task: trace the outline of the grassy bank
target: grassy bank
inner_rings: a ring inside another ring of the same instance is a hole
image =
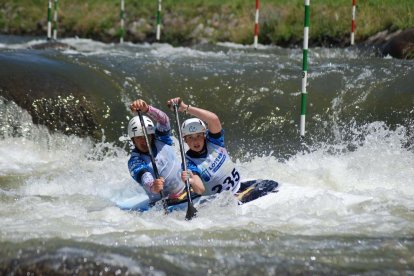
[[[179,45],[208,41],[210,42],[227,41],[244,44],[252,44],[253,38],[255,0],[162,0],[162,30],[161,41]],[[118,41],[120,33],[119,24],[120,0],[59,0],[59,37],[75,36],[105,41]],[[275,44],[283,46],[299,45],[303,37],[304,4],[302,0],[262,0],[260,10],[260,29],[259,42],[263,44]],[[357,21],[356,42],[361,42],[380,31],[414,28],[414,0],[357,0]],[[352,0],[320,0],[311,2],[310,37],[310,45],[346,45],[349,41],[352,12]],[[12,1],[0,0],[0,32],[4,34],[26,34],[46,36],[47,24],[47,0],[18,0]],[[157,0],[126,0],[126,41],[141,42],[155,40],[155,32]]]

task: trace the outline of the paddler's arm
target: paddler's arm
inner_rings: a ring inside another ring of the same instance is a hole
[[[219,117],[214,113],[210,111],[191,105],[185,104],[183,100],[182,99],[178,97],[173,99],[168,102],[168,105],[170,105],[174,102],[178,102],[179,104],[179,108],[177,109],[181,112],[184,112],[198,118],[207,123],[208,126],[207,126],[210,133],[220,133],[222,129],[221,123]]]
[[[201,172],[193,161],[189,159],[186,159],[188,173],[183,171],[182,176],[182,181],[183,179],[184,183],[187,178],[195,193],[202,195],[205,191],[205,187],[200,176]]]
[[[133,152],[131,157],[128,162],[128,167],[131,175],[133,179],[139,183],[143,188],[149,192],[154,194],[158,194],[163,189],[164,183],[164,178],[155,179],[151,172],[149,172],[149,168],[147,164],[143,160],[139,159],[137,155]]]
[[[205,192],[205,188],[200,177],[196,174],[192,174],[194,173],[190,170],[186,171],[182,171],[181,178],[184,183],[188,178],[188,180],[194,192],[201,195],[202,194]]]
[[[150,172],[144,172],[146,173],[142,174],[141,181],[139,182],[145,190],[149,191],[151,193],[155,194],[159,194],[162,189],[163,191],[164,183],[164,179],[161,177],[157,179],[154,179],[154,178]]]
[[[164,188],[164,178],[160,177],[160,178],[154,180],[153,185],[151,187],[150,191],[155,194],[159,194]]]
[[[135,112],[138,109],[145,113],[152,119],[156,121],[157,123],[156,129],[158,130],[160,134],[167,133],[171,130],[170,122],[169,118],[166,113],[155,107],[146,103],[145,101],[141,99],[137,99],[130,105],[131,111]]]

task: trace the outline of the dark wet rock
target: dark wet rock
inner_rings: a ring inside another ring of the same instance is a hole
[[[36,241],[25,242],[29,247],[18,250],[11,248],[6,256],[0,259],[0,275],[140,275],[131,271],[130,272],[128,267],[123,264],[116,264],[116,260],[113,259],[114,254],[106,253],[104,248],[100,248],[102,252],[95,252],[87,249],[77,248],[71,248],[70,245],[66,246],[58,247],[51,241],[49,245],[40,244]],[[11,243],[6,242],[6,247],[12,247]],[[35,248],[29,246],[34,243],[38,245]],[[67,242],[60,242],[65,245]],[[142,270],[149,270],[144,267]]]
[[[393,32],[388,31],[390,30],[385,30],[380,32],[379,32],[372,36],[367,39],[363,44],[368,45],[380,46],[384,44],[388,41],[394,36],[400,32],[401,31]]]
[[[414,59],[414,29],[407,29],[403,31],[400,30],[393,32],[387,30],[380,32],[373,36],[368,39],[364,44],[365,45],[371,46],[377,49],[379,55],[384,56],[391,56],[395,58],[402,59]]]
[[[56,96],[38,97],[37,93],[29,89],[27,93],[23,93],[22,89],[15,86],[12,87],[1,85],[0,95],[6,99],[14,102],[22,108],[27,110],[31,116],[34,123],[44,125],[52,131],[59,131],[68,135],[73,134],[82,137],[90,136],[97,139],[101,138],[100,126],[103,122],[96,119],[99,116],[95,116],[94,105],[91,101],[81,96],[72,94],[60,96]]]
[[[120,98],[119,87],[101,72],[62,60],[62,56],[54,58],[37,53],[18,53],[9,52],[0,54],[0,94],[6,101],[12,101],[29,112],[32,117],[33,123],[47,126],[52,131],[59,131],[68,135],[73,134],[82,137],[90,137],[100,140],[102,136],[102,129],[111,130],[113,134],[104,133],[111,140],[115,140],[119,135],[119,129],[115,129],[124,119],[127,111]]]
[[[0,266],[0,274],[3,275],[130,275],[140,275],[128,272],[128,267],[120,265],[114,265],[97,260],[85,261],[85,258],[80,256],[77,258],[69,258],[65,256],[58,256],[61,258],[56,260],[51,256],[47,255],[38,260],[24,259],[25,260],[14,259]]]
[[[395,58],[404,59],[414,59],[414,29],[408,29],[401,32],[392,37],[384,46],[382,52],[384,56],[390,55]]]
[[[172,266],[170,261],[161,261],[155,257],[152,249],[141,248],[138,250],[131,250],[127,248],[113,248],[92,243],[58,239],[38,239],[14,243],[6,241],[2,243],[2,250],[0,253],[0,275],[96,275],[173,275],[185,275],[180,266]]]

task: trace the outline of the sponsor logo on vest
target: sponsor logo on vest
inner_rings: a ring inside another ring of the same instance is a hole
[[[221,166],[224,162],[226,158],[226,156],[221,150],[218,155],[215,159],[213,163],[209,166],[209,170],[216,172]]]
[[[201,174],[202,178],[205,182],[208,182],[211,178],[211,176],[208,170],[209,169],[206,169],[202,170]]]

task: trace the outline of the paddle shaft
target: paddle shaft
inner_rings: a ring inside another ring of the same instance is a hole
[[[157,180],[159,177],[159,173],[156,164],[154,156],[152,150],[150,142],[148,136],[147,129],[146,129],[142,114],[143,113],[139,110],[137,110],[141,125],[142,129],[143,129],[144,135],[148,149],[155,177]],[[164,194],[162,190],[161,189],[160,193],[163,203],[164,208],[167,210],[166,208],[167,208],[166,202],[164,199]]]
[[[184,168],[184,171],[187,171],[187,165],[185,159],[184,152],[184,148],[182,139],[182,134],[180,122],[178,112],[178,108],[177,104],[174,104],[174,109],[176,118],[177,126],[179,137],[178,137],[180,149],[182,163]],[[193,203],[192,202],[190,194],[190,188],[189,181],[188,178],[185,182],[186,189],[187,193],[187,198],[189,203]]]
[[[174,109],[176,118],[177,126],[179,137],[178,137],[180,148],[181,157],[183,166],[185,171],[187,171],[187,167],[185,159],[184,152],[183,140],[180,122],[178,112],[178,107],[176,103],[174,103]],[[185,184],[185,186],[187,194],[187,199],[188,205],[186,215],[186,220],[190,220],[194,217],[196,216],[197,210],[193,205],[191,197],[190,186],[189,181],[190,180],[186,179]]]

